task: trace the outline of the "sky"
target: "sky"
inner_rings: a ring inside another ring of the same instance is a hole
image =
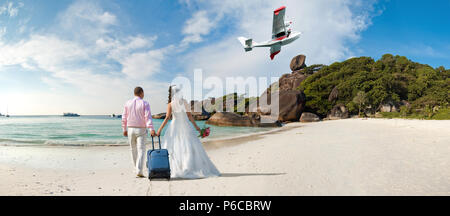
[[[290,1],[274,0],[243,1],[233,0],[175,0],[171,1],[155,0],[150,1],[142,0],[0,0],[0,113],[8,112],[12,115],[58,115],[64,112],[74,112],[85,115],[121,114],[124,102],[133,97],[134,86],[142,86],[154,113],[165,112],[168,86],[175,77],[182,76],[192,79],[195,69],[202,69],[204,78],[215,77],[223,80],[227,77],[276,77],[290,72],[289,65],[291,58],[299,54],[306,54],[306,64],[328,64],[357,56],[368,56],[378,59],[385,53],[408,56],[411,60],[437,67],[450,67],[450,0],[435,0],[431,2],[412,0],[294,0]],[[270,40],[273,10],[285,5],[287,19],[293,21],[293,30],[303,32],[301,38],[286,47],[271,62],[268,49],[260,48],[246,54],[236,38],[241,35],[259,41]]]

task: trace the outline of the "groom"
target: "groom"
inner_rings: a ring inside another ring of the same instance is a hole
[[[153,125],[151,113],[150,106],[148,102],[143,100],[144,96],[144,90],[140,87],[136,87],[134,90],[134,98],[126,102],[122,116],[122,120],[123,136],[128,137],[128,141],[131,147],[132,152],[132,156],[136,171],[137,177],[144,177],[143,172],[146,153],[145,143],[147,134],[147,127],[151,132],[151,136],[155,136],[155,131]]]

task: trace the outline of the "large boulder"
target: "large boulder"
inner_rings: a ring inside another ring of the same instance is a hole
[[[194,119],[195,120],[200,121],[204,121],[209,119],[211,115],[210,114],[194,113],[196,112],[192,113],[192,115]]]
[[[329,93],[328,101],[333,102],[337,100],[338,98],[339,92],[337,86],[335,86],[332,90],[330,94]]]
[[[383,112],[395,112],[399,111],[399,104],[391,101],[389,101],[384,103],[379,106],[378,111]]]
[[[329,113],[327,117],[327,119],[331,120],[335,120],[349,118],[349,113],[347,109],[344,105],[340,104],[334,106]]]
[[[279,90],[281,91],[292,90],[296,90],[300,85],[307,77],[305,74],[303,74],[301,70],[299,71],[295,71],[290,74],[286,74],[282,75],[279,79]]]
[[[279,122],[269,123],[261,123],[261,119],[259,115],[255,113],[247,115],[240,115],[235,113],[227,112],[218,112],[211,116],[206,122],[208,124],[219,126],[231,126],[252,127],[263,127],[280,126]]]
[[[259,113],[263,115],[270,115],[272,111],[270,105],[272,100],[279,100],[279,109],[278,120],[282,122],[293,121],[298,121],[305,106],[306,97],[302,91],[296,90],[289,90],[287,91],[280,91],[276,97],[278,98],[271,98],[271,94],[264,94],[259,98],[260,102],[260,105],[258,109]],[[261,101],[266,101],[269,105],[261,106]]]
[[[292,71],[294,71],[302,69],[306,67],[305,60],[306,60],[306,56],[304,55],[299,55],[295,57],[291,60],[290,67]]]
[[[251,121],[253,120],[247,116],[242,116],[238,114],[229,112],[217,112],[208,119],[206,123],[208,124],[220,126],[255,126],[255,123]]]
[[[307,112],[303,112],[300,118],[300,122],[306,123],[309,122],[316,122],[320,121],[320,117],[313,113]]]
[[[302,91],[292,90],[288,91],[280,91],[279,96],[279,102],[280,106],[279,111],[279,118],[277,118],[281,121],[298,121],[305,106],[306,101],[306,97]]]
[[[314,73],[309,73],[308,70],[316,70],[316,67],[311,68],[307,68],[305,63],[306,57],[307,56],[302,55],[298,55],[292,59],[290,67],[291,67],[292,72],[287,74],[283,74],[279,79],[278,82],[273,83],[266,91],[270,94],[272,85],[273,86],[275,86],[274,91],[280,91],[297,90],[302,82],[310,75]],[[321,65],[317,65],[318,70],[320,69]]]

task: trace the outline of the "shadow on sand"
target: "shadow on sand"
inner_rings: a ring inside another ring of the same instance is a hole
[[[284,175],[287,173],[222,173],[220,177],[234,177],[251,176],[271,176]]]
[[[284,175],[287,173],[221,173],[221,177],[220,175],[219,178],[223,177],[227,177],[227,178],[231,177],[235,177],[252,176],[271,176]],[[171,181],[182,181],[191,180],[195,180],[197,179],[191,179],[175,178],[170,180]],[[165,180],[159,180],[162,181],[167,181]]]

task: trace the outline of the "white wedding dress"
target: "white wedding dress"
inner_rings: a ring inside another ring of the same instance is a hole
[[[186,102],[179,94],[175,94],[172,99],[172,120],[169,125],[162,140],[162,148],[168,149],[171,174],[171,178],[184,178],[188,179],[213,177],[221,175],[220,173],[210,159],[205,151],[201,142],[198,136],[198,133],[190,123],[186,113]]]

